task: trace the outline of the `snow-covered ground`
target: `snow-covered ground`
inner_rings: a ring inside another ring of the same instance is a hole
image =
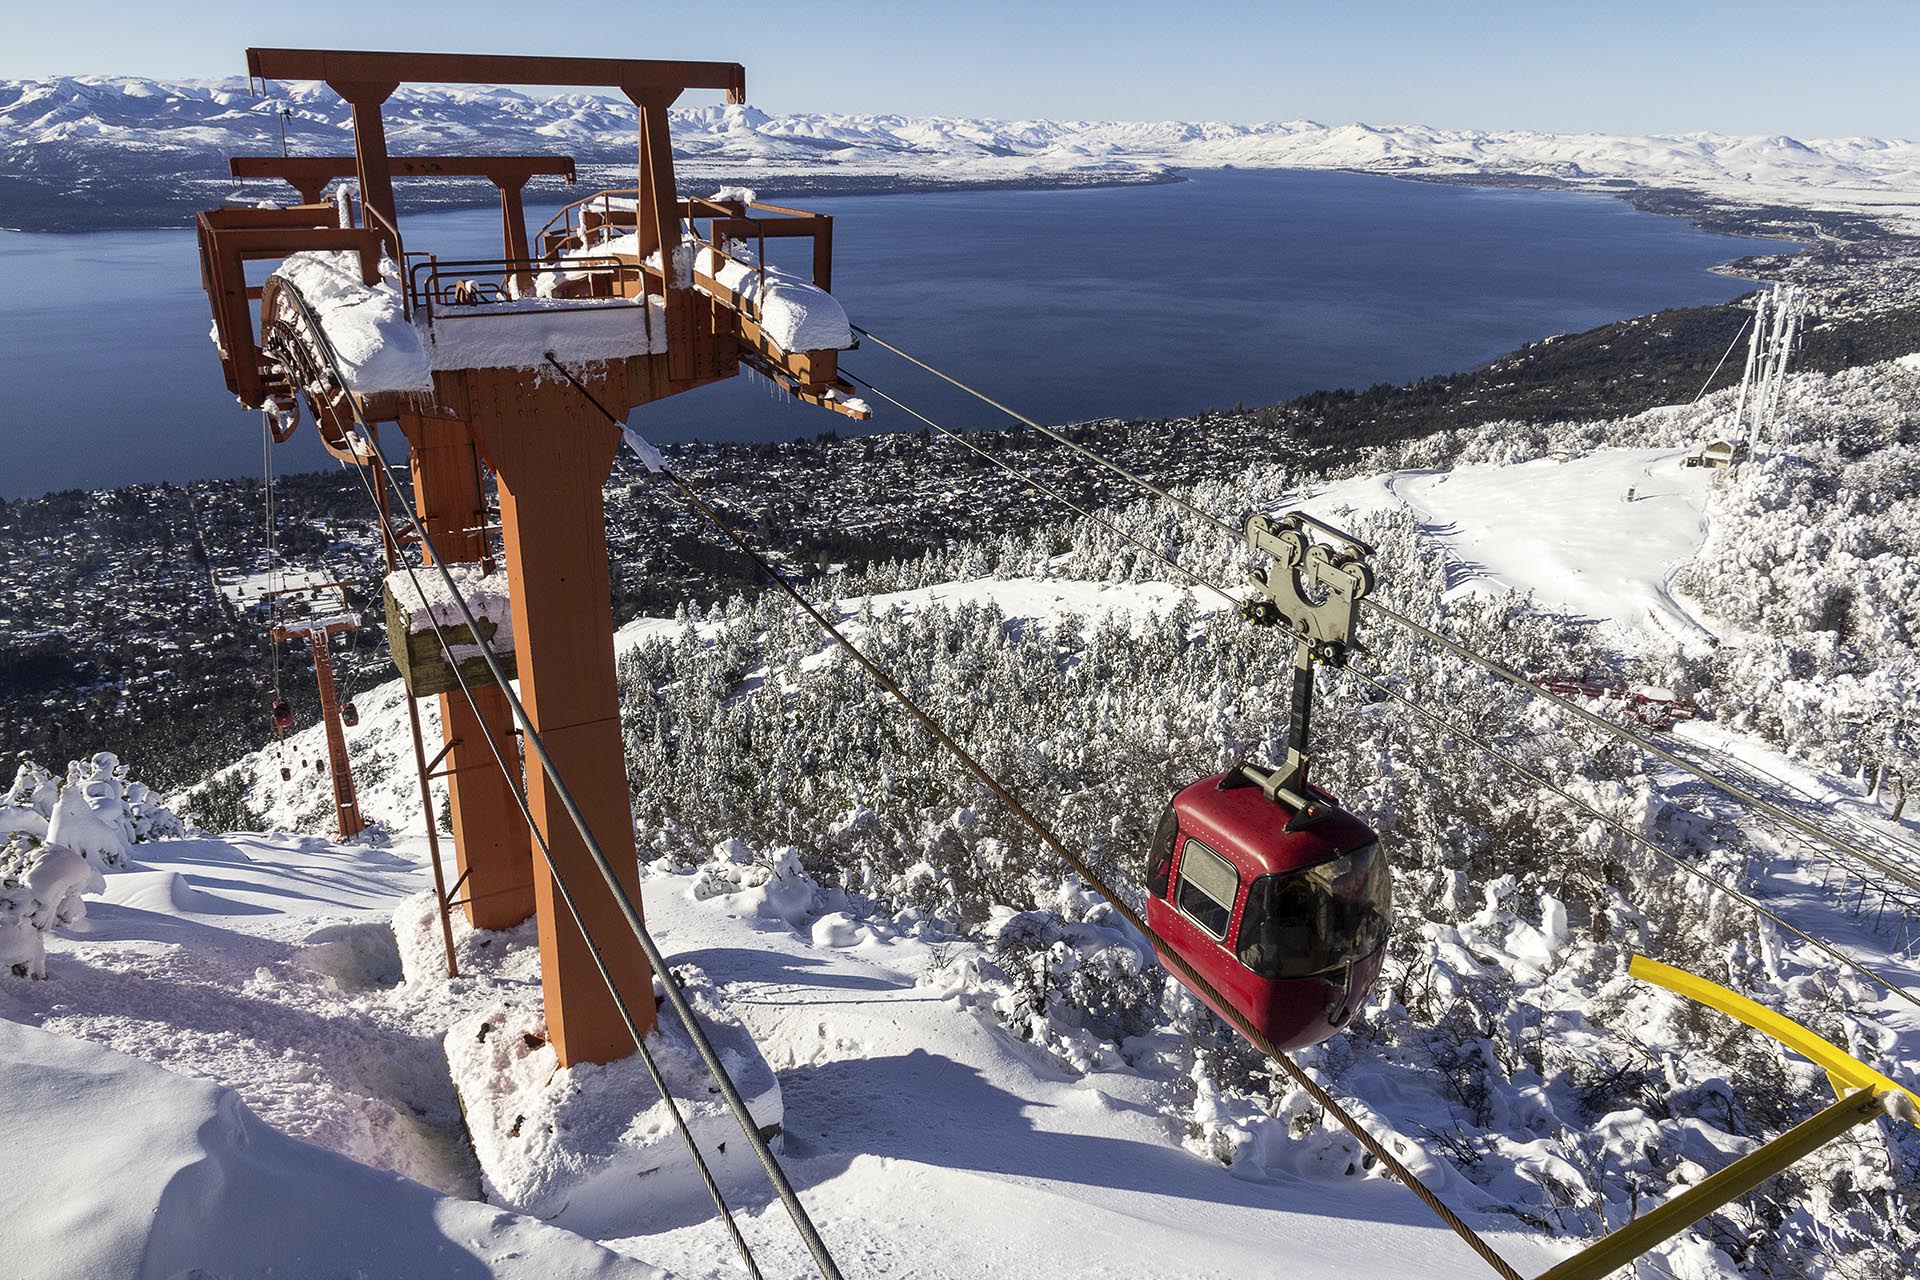
[[[1422,533],[1449,552],[1451,592],[1503,595],[1509,591],[1530,592],[1541,607],[1614,624],[1615,637],[1624,639],[1651,626],[1688,641],[1713,639],[1712,632],[1668,588],[1671,571],[1698,551],[1706,533],[1705,501],[1711,486],[1727,474],[1719,469],[1683,466],[1687,449],[1601,449],[1570,458],[1546,457],[1512,464],[1475,464],[1437,471],[1402,471],[1333,483],[1299,495],[1294,504],[1323,518],[1336,520],[1404,506],[1420,517]]]
[[[361,1258],[372,1274],[419,1274],[404,1254],[352,1253],[409,1221],[417,1258],[474,1256],[467,1274],[626,1275],[579,1238],[358,1167],[333,1151],[460,1196],[476,1191],[438,1038],[461,995],[403,985],[389,918],[429,883],[417,836],[383,849],[281,835],[172,840],[140,846],[140,869],[117,875],[82,927],[52,941],[48,982],[0,984],[0,1098],[9,1132],[43,1153],[33,1187],[9,1181],[0,1238],[25,1275],[168,1275],[192,1261],[226,1275],[325,1258],[329,1275]],[[1153,1097],[1168,1081],[1129,1069],[1074,1076],[926,978],[935,948],[889,931],[760,915],[750,895],[700,896],[697,875],[656,874],[645,883],[649,922],[671,959],[701,967],[748,1025],[783,1082],[787,1168],[848,1275],[1224,1276],[1262,1273],[1283,1255],[1292,1275],[1332,1278],[1357,1265],[1380,1277],[1475,1277],[1483,1265],[1392,1184],[1331,1174],[1248,1179],[1184,1152]],[[634,1198],[635,1225],[604,1244],[684,1277],[734,1275],[729,1242],[696,1196]],[[735,1194],[768,1275],[804,1275],[807,1261],[764,1185]],[[84,1189],[125,1178],[143,1194],[87,1205],[88,1232],[68,1234],[37,1193],[52,1182]],[[1552,1243],[1496,1231],[1496,1245],[1527,1272],[1551,1262]],[[225,1232],[220,1255],[192,1253],[201,1226]]]

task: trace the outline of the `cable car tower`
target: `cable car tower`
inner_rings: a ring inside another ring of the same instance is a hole
[[[603,490],[621,437],[591,405],[595,400],[623,422],[633,409],[753,370],[800,399],[856,419],[871,415],[837,371],[838,352],[855,344],[843,310],[831,295],[831,219],[737,199],[681,199],[675,184],[668,109],[687,90],[716,90],[744,103],[745,69],[734,63],[253,48],[246,56],[251,80],[322,80],[351,107],[353,157],[237,158],[234,173],[289,181],[301,202],[279,207],[220,207],[197,217],[202,272],[227,385],[244,405],[276,408],[288,426],[295,398],[305,400],[328,450],[381,486],[366,431],[393,422],[409,444],[413,496],[428,542],[450,565],[484,571],[493,557],[483,465],[497,481],[505,601],[491,637],[469,635],[452,650],[510,647],[525,708],[587,825],[636,903],[639,883],[615,677]],[[538,914],[546,1017],[561,1064],[621,1058],[634,1048],[585,938],[556,891],[489,742],[517,751],[507,703],[461,651],[416,663],[421,619],[444,625],[434,600],[389,601],[394,646],[412,698],[440,693],[443,748],[435,758],[416,752],[433,839],[429,778],[447,777],[465,910],[474,926],[498,928]],[[638,109],[635,183],[574,202],[529,236],[519,192],[532,174],[571,171],[568,158],[389,156],[381,106],[404,82],[615,88]],[[490,178],[501,191],[501,257],[447,261],[402,242],[393,180],[450,173]],[[628,1002],[652,1026],[651,969],[607,890],[584,896],[581,915]],[[526,768],[529,807],[565,880],[591,883],[598,872],[547,769]],[[768,262],[768,241],[810,240],[810,273],[790,274]],[[319,201],[327,177],[351,172],[361,203]],[[397,566],[402,538],[389,521],[384,533],[390,570]],[[249,283],[247,265],[276,263],[264,283]]]
[[[327,768],[332,785],[337,837],[343,840],[359,835],[368,825],[360,811],[345,740],[342,706],[337,696],[331,656],[332,636],[359,630],[361,617],[349,607],[345,586],[337,580],[263,592],[261,599],[275,602],[275,620],[269,635],[274,644],[301,641],[308,643],[315,674],[327,749]],[[282,732],[291,715],[277,702],[274,708],[276,733]],[[289,605],[294,606],[291,612],[282,611]]]

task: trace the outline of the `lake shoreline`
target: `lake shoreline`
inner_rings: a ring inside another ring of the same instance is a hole
[[[960,182],[937,194],[896,187],[836,212],[845,225],[899,228],[872,240],[863,269],[856,269],[842,288],[876,331],[925,345],[923,304],[900,295],[934,285],[956,316],[974,315],[978,340],[942,344],[938,353],[962,372],[995,370],[1000,386],[1037,419],[1068,424],[1116,418],[1171,420],[1231,405],[1275,408],[1342,394],[1340,387],[1413,386],[1457,377],[1538,345],[1547,336],[1627,323],[1670,299],[1680,306],[1729,298],[1730,289],[1684,283],[1684,272],[1774,278],[1769,267],[1810,257],[1804,244],[1777,243],[1771,258],[1732,257],[1730,242],[1676,250],[1690,233],[1622,231],[1619,201],[1575,202],[1563,214],[1554,199],[1463,203],[1463,198],[1391,197],[1398,189],[1479,186],[1417,177],[1403,185],[1373,181],[1400,175],[1301,169],[1178,170],[1144,186],[1141,197],[1098,198],[1113,187],[1018,187],[1014,191],[1061,192],[1057,210],[1051,200],[969,198],[1007,190]],[[741,407],[747,378],[693,403],[656,428],[656,443],[800,439],[845,424]],[[180,254],[172,232],[148,233],[151,254],[117,263],[112,291],[128,314],[140,313],[138,300],[125,296],[128,271],[150,277],[166,332],[204,334],[204,303],[164,262]],[[1071,394],[1031,395],[1031,356],[1023,344],[1003,351],[1006,325],[992,317],[1024,313],[1049,334],[1053,363],[1093,342]],[[68,467],[69,476],[49,476],[34,491],[192,480],[196,471]],[[1220,243],[1251,250],[1226,254],[1180,245],[1147,282],[1128,264],[1170,235],[1189,241],[1195,205]],[[181,337],[163,350],[179,373],[158,374],[212,408],[220,397],[191,376],[199,343]],[[978,407],[936,403],[920,406],[963,429],[992,425]],[[901,196],[923,195],[934,202],[904,219],[872,207]],[[1106,370],[1096,352],[1161,350],[1160,357]],[[29,292],[40,264],[38,249],[22,245],[15,256]],[[987,267],[977,266],[994,245],[1023,243],[1020,255]],[[327,466],[295,449],[279,464],[291,473]],[[1287,187],[1311,187],[1307,216],[1288,206]],[[98,259],[89,242],[50,236],[81,259]],[[1395,270],[1411,269],[1434,277],[1409,293]],[[1295,291],[1304,246],[1321,261]],[[1324,344],[1312,316],[1325,312],[1339,332]],[[1163,325],[1178,324],[1182,337],[1164,351],[1157,337]],[[1269,326],[1253,346],[1224,336]],[[1193,196],[1145,195],[1145,189],[1201,188]],[[187,400],[151,402],[178,419]],[[1456,248],[1429,263],[1436,235]],[[1617,270],[1637,275],[1637,283],[1609,283]],[[1065,268],[1061,286],[1036,283]],[[850,238],[848,268],[863,268]],[[473,245],[442,245],[442,252],[472,252]],[[1556,194],[1565,184],[1523,184]],[[1398,253],[1397,265],[1383,268],[1379,255]],[[224,462],[197,475],[231,474]],[[914,273],[896,270],[900,260],[920,263]]]

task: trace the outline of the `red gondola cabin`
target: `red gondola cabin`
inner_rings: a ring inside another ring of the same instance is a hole
[[[1325,815],[1295,831],[1285,830],[1296,811],[1236,770],[1198,781],[1175,796],[1159,825],[1149,858],[1147,920],[1155,932],[1282,1050],[1322,1042],[1346,1024],[1366,997],[1379,971],[1391,920],[1391,876],[1374,832],[1317,788],[1309,789],[1329,806]]]

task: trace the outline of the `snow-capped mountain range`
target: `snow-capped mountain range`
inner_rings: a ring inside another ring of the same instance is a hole
[[[1257,124],[976,119],[875,114],[770,114],[749,106],[698,106],[675,112],[675,144],[686,178],[853,187],[1146,181],[1183,168],[1324,168],[1419,176],[1538,181],[1602,189],[1671,188],[1730,203],[1867,213],[1902,231],[1920,235],[1920,142],[1860,137],[1812,140],[1694,133],[1638,136],[1440,129],[1422,126],[1326,125],[1307,120]],[[177,223],[180,210],[206,203],[206,184],[225,184],[224,158],[235,153],[272,154],[280,149],[283,108],[287,146],[297,154],[335,153],[351,143],[347,108],[324,84],[275,82],[261,98],[243,81],[160,81],[130,77],[82,76],[0,82],[0,222],[13,227]],[[396,152],[565,151],[587,164],[632,164],[635,116],[628,102],[586,94],[542,96],[489,88],[406,87],[387,103],[389,143]]]

